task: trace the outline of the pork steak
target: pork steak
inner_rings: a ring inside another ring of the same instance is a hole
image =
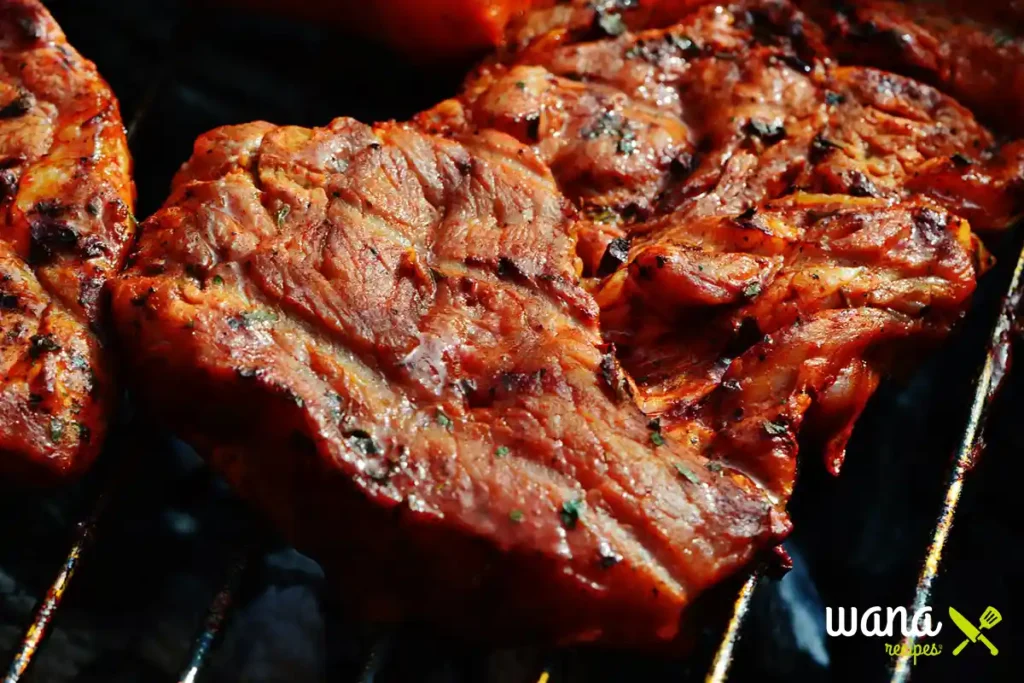
[[[112,306],[124,354],[142,396],[299,546],[322,562],[346,599],[376,617],[427,616],[475,635],[646,646],[673,641],[694,598],[783,537],[790,527],[784,509],[796,475],[797,437],[816,436],[837,470],[853,422],[892,360],[945,335],[962,314],[988,258],[971,230],[972,220],[996,227],[1016,191],[1013,148],[1002,149],[967,110],[932,88],[886,72],[835,66],[816,26],[784,2],[755,2],[688,13],[670,27],[631,32],[605,20],[604,37],[556,26],[523,39],[471,76],[464,93],[407,122],[368,126],[344,118],[316,130],[257,123],[218,129],[199,138],[164,207],[146,222],[126,273],[112,283]],[[962,203],[965,193],[980,186],[985,202]]]
[[[106,279],[119,270],[133,232],[131,164],[118,103],[92,63],[82,58],[67,42],[58,25],[36,0],[1,0],[0,5],[0,473],[34,481],[51,481],[81,473],[96,456],[104,437],[114,394],[109,360],[97,331],[100,295]]]

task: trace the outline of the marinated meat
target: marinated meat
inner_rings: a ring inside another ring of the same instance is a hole
[[[15,474],[38,482],[78,474],[93,460],[103,440],[114,394],[109,363],[95,329],[99,316],[99,298],[106,279],[119,269],[134,226],[131,212],[134,190],[130,177],[130,160],[117,101],[94,67],[69,45],[60,29],[40,3],[33,0],[1,0],[0,5],[0,245],[0,474]]]
[[[165,208],[146,222],[133,266],[113,287],[113,305],[122,338],[146,394],[244,495],[258,502],[291,539],[323,561],[339,583],[362,586],[349,595],[380,615],[405,607],[508,635],[529,624],[531,636],[639,644],[675,636],[681,607],[695,594],[744,563],[786,527],[783,515],[739,472],[716,470],[694,443],[665,441],[629,399],[629,383],[601,342],[594,303],[578,286],[572,234],[575,214],[546,169],[526,147],[495,131],[442,138],[399,123],[369,127],[343,118],[316,130],[256,124],[220,129],[200,139]]]
[[[832,309],[887,309],[918,318],[920,340],[947,329],[963,310],[978,271],[987,268],[989,257],[971,234],[971,226],[989,231],[1009,224],[1021,207],[1023,170],[1020,143],[1003,146],[958,103],[933,88],[890,72],[833,64],[821,30],[786,2],[753,2],[728,10],[707,5],[674,26],[587,42],[583,18],[572,32],[559,29],[523,40],[470,78],[464,95],[421,115],[420,123],[439,133],[491,127],[531,145],[587,218],[579,226],[586,285],[602,308],[601,330],[636,383],[636,398],[647,414],[661,415],[668,429],[715,402],[738,357],[764,354],[763,343],[784,332],[796,347],[803,328],[812,336],[816,318],[833,316]],[[809,430],[825,443],[829,466],[837,471],[853,424],[889,355],[875,348],[868,369],[860,358],[847,370],[823,373],[798,406],[779,411],[787,424],[798,424],[812,405],[810,397],[828,395],[829,410],[812,410]],[[777,483],[760,482],[784,496],[792,489],[793,458],[785,458],[786,470]],[[862,379],[855,387],[844,381],[829,389],[846,372]],[[794,374],[806,359],[789,356],[795,367],[775,369]],[[576,10],[598,21],[601,15],[590,7]],[[840,410],[839,387],[849,403]]]
[[[843,0],[802,0],[801,4],[825,27],[838,56],[849,63],[868,64],[910,75],[932,84],[953,95],[988,121],[1015,135],[1024,134],[1024,3],[1014,0]]]
[[[299,546],[321,560],[347,600],[377,617],[428,616],[477,635],[648,646],[672,640],[695,597],[784,536],[790,526],[783,509],[795,483],[797,442],[818,442],[836,471],[855,419],[892,361],[944,336],[962,314],[989,259],[971,227],[1000,228],[1016,210],[1016,147],[1003,147],[953,99],[906,77],[833,63],[821,30],[786,3],[754,0],[734,7],[697,9],[668,27],[628,32],[611,15],[639,29],[637,15],[567,6],[604,24],[604,37],[554,21],[548,8],[524,19],[512,46],[472,75],[464,93],[407,122],[367,126],[344,118],[318,130],[257,123],[219,129],[201,137],[163,209],[146,221],[129,267],[112,285],[112,306],[123,350],[142,395]],[[672,24],[648,12],[643,22]]]

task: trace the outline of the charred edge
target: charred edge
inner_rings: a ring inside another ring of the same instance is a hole
[[[848,174],[846,179],[847,181],[848,191],[851,196],[858,197],[879,197],[881,193],[872,181],[863,173],[859,171],[855,171]]]
[[[819,132],[814,138],[811,144],[809,158],[810,162],[816,164],[824,160],[836,150],[842,147],[826,137],[823,133]]]
[[[630,393],[628,384],[624,375],[619,366],[614,353],[614,346],[612,346],[607,353],[602,356],[599,367],[599,376],[604,386],[609,391],[612,398],[618,401],[622,401],[630,397]]]
[[[36,204],[33,209],[35,215],[30,218],[29,239],[30,237],[29,258],[34,265],[49,262],[60,254],[79,251],[79,235],[63,218],[68,208],[56,201],[46,200]],[[87,251],[94,252],[93,246],[87,246]]]
[[[614,238],[608,245],[598,267],[597,275],[601,277],[607,276],[613,273],[626,263],[628,259],[631,242],[629,237]]]
[[[32,108],[34,104],[34,97],[29,93],[23,92],[8,104],[0,108],[0,120],[10,119],[20,117],[28,113]]]

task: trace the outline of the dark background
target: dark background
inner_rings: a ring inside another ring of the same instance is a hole
[[[113,476],[119,481],[88,556],[27,679],[45,682],[176,681],[207,608],[230,566],[241,557],[250,557],[235,611],[200,681],[460,681],[533,682],[546,667],[554,682],[702,680],[722,625],[709,623],[696,653],[685,662],[595,650],[479,649],[412,625],[388,630],[348,622],[331,604],[318,566],[285,546],[180,444],[126,409],[120,434],[98,466],[80,485],[43,495],[0,487],[0,655],[11,651],[67,552],[74,525]],[[1002,263],[983,283],[976,308],[950,343],[883,387],[858,425],[842,477],[832,479],[814,457],[803,458],[798,491],[791,505],[796,531],[786,545],[797,565],[785,578],[762,581],[737,651],[732,681],[886,681],[888,660],[881,639],[825,637],[823,607],[908,605],[946,485],[950,462],[965,424],[972,388],[1001,291],[1006,288],[1020,239],[1005,237],[991,241]],[[339,114],[369,121],[407,116],[455,92],[461,72],[418,65],[325,27],[225,10],[190,9],[170,0],[56,0],[48,4],[76,48],[95,61],[121,99],[125,120],[131,123],[141,219],[156,209],[197,135],[217,125],[263,119],[282,124],[323,125]],[[1020,681],[1020,646],[1024,646],[1024,532],[1016,505],[1018,462],[1024,452],[1024,383],[1019,372],[1012,375],[994,409],[986,449],[970,476],[931,604],[946,626],[936,639],[945,654],[917,660],[913,681]],[[1004,618],[990,633],[1002,653],[993,659],[979,644],[952,658],[960,634],[944,613],[951,604],[976,621],[987,605],[995,606]],[[360,678],[368,659],[385,663],[377,678]]]

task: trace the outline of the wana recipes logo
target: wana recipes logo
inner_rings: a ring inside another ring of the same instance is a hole
[[[826,608],[826,632],[833,637],[849,637],[856,636],[894,638],[901,634],[904,639],[915,638],[913,646],[904,641],[885,643],[886,654],[897,656],[910,656],[915,664],[919,656],[937,656],[943,654],[943,644],[934,642],[920,643],[915,640],[919,638],[934,638],[943,630],[944,622],[932,619],[931,606],[914,611],[912,618],[905,607],[884,608],[875,606],[868,608],[859,614],[857,608]],[[959,632],[961,639],[952,651],[953,656],[959,656],[969,645],[977,644],[979,649],[986,650],[990,656],[998,656],[999,650],[983,631],[990,630],[1002,621],[1002,615],[994,607],[988,606],[976,623],[953,607],[948,608],[949,617]]]

